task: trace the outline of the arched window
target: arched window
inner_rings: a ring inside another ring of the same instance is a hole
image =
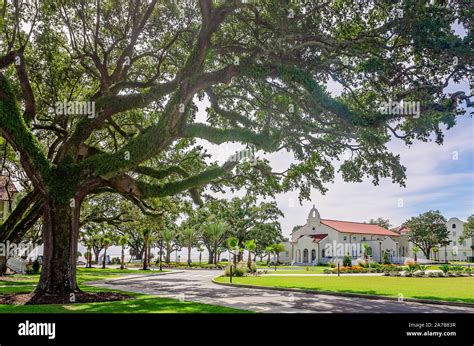
[[[316,259],[316,251],[314,248],[311,252],[311,262],[315,261]]]
[[[309,261],[309,254],[308,249],[304,249],[303,254],[303,263],[308,263]]]

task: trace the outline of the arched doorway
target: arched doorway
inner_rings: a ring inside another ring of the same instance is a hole
[[[303,254],[303,263],[308,263],[309,261],[309,254],[308,249],[304,249]]]
[[[297,249],[296,254],[296,261],[297,263],[301,263],[301,250],[299,249]]]
[[[313,263],[316,259],[316,251],[317,250],[313,249],[311,251],[311,262]]]

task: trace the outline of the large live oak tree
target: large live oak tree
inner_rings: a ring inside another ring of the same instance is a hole
[[[419,247],[428,260],[430,258],[432,249],[449,241],[449,232],[446,225],[447,221],[444,216],[442,216],[440,212],[431,210],[416,217],[412,217],[403,224],[410,229],[408,236],[409,241]]]
[[[335,169],[332,160],[341,159],[340,171],[345,181],[358,182],[368,175],[376,185],[381,178],[390,178],[402,185],[406,174],[397,157],[385,147],[394,136],[408,143],[431,138],[442,144],[442,129],[454,126],[460,100],[470,101],[462,92],[446,95],[443,90],[449,82],[466,78],[471,68],[472,19],[463,4],[427,5],[417,1],[405,1],[400,5],[388,0],[365,4],[353,1],[262,1],[252,2],[203,0],[192,2],[54,0],[35,1],[4,0],[0,7],[0,134],[18,154],[21,165],[33,186],[0,228],[0,240],[12,237],[42,217],[43,223],[44,263],[37,293],[68,293],[77,290],[75,266],[81,205],[87,195],[106,191],[118,193],[139,204],[151,199],[187,193],[198,204],[205,185],[219,190],[226,186],[245,187],[252,193],[270,194],[299,188],[302,198],[308,198],[311,187],[325,192],[324,184],[334,179]],[[197,138],[216,144],[236,142],[270,153],[289,150],[296,160],[284,172],[273,172],[267,160],[240,164],[232,159],[220,165],[210,162],[196,143]],[[421,102],[421,117],[380,113],[380,102],[403,100]],[[56,106],[61,101],[94,102],[95,116],[63,114]],[[197,102],[205,99],[209,101],[206,123],[196,121]],[[331,96],[324,87],[329,79],[340,83],[344,90],[340,97]],[[452,29],[454,23],[468,31],[465,37],[456,36]]]

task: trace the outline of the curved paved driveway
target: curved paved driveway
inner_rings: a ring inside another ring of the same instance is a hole
[[[400,302],[388,300],[378,300],[305,293],[268,290],[223,286],[212,283],[212,278],[219,275],[220,271],[210,270],[187,270],[189,271],[178,272],[161,275],[142,275],[87,283],[87,285],[166,297],[223,306],[260,312],[279,313],[467,313],[474,313],[474,308],[440,305]]]

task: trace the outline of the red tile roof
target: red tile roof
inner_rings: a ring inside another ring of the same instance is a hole
[[[343,221],[333,220],[321,219],[321,223],[332,228],[341,233],[362,234],[378,235],[387,236],[399,236],[399,234],[388,230],[380,226],[372,224],[355,222],[349,221]]]
[[[391,229],[391,231],[395,232],[402,235],[407,234],[412,231],[411,230],[411,229],[407,227],[402,225],[402,226],[397,227],[393,229]]]
[[[328,234],[311,234],[313,235],[309,235],[309,236],[314,239],[313,240],[314,243],[318,243],[322,240],[328,236]]]
[[[0,199],[1,201],[5,201],[9,200],[9,196],[5,187],[6,187],[8,181],[8,190],[10,193],[10,198],[14,193],[18,192],[15,186],[12,182],[8,180],[8,177],[0,175]]]

